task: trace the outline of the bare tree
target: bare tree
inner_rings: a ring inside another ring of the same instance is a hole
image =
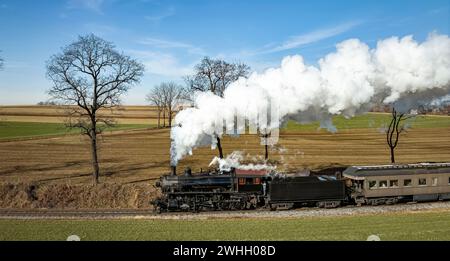
[[[270,132],[262,132],[261,131],[260,136],[264,141],[265,153],[265,158],[263,159],[268,160],[269,155],[268,152],[268,147],[269,143],[268,140],[271,134]]]
[[[194,74],[190,76],[185,77],[185,80],[190,90],[195,91],[200,91],[204,92],[209,91],[221,97],[223,97],[225,89],[229,86],[229,84],[235,81],[241,77],[247,77],[251,67],[241,63],[231,63],[218,59],[212,59],[208,57],[204,57],[200,63],[195,66]],[[221,141],[218,134],[216,134],[217,146],[220,158],[223,158],[223,155]]]
[[[404,113],[398,113],[396,109],[392,107],[391,120],[389,126],[386,131],[386,140],[390,150],[391,163],[395,163],[395,148],[397,147],[399,139],[401,133],[407,129],[404,121],[415,116],[411,115],[408,115]]]
[[[163,96],[164,106],[168,114],[168,124],[170,128],[172,125],[172,119],[174,115],[174,113],[177,108],[184,99],[185,95],[185,92],[184,87],[173,82],[166,82],[160,84],[160,87],[162,91]]]
[[[172,119],[177,108],[186,98],[186,92],[183,86],[177,84],[173,82],[163,82],[152,89],[147,96],[147,100],[158,108],[158,128],[160,125],[160,119],[161,111],[163,114],[163,125],[165,128],[165,118],[167,113],[168,121],[168,126],[171,127]]]
[[[216,91],[219,79],[216,74],[216,67],[217,61],[212,59],[208,57],[204,57],[200,63],[196,65],[194,71],[194,75],[186,76],[185,80],[190,89],[194,91],[201,91],[203,92],[210,91],[221,96]]]
[[[112,108],[120,104],[120,96],[127,92],[132,85],[138,83],[140,78],[143,74],[144,66],[135,60],[116,51],[114,45],[90,33],[86,36],[80,36],[77,41],[63,48],[62,52],[51,57],[47,64],[47,77],[53,81],[53,86],[49,91],[50,96],[62,104],[73,105],[67,108],[73,108],[68,113],[68,127],[81,129],[82,133],[90,138],[92,155],[93,177],[94,183],[98,184],[99,174],[99,169],[97,147],[97,137],[105,126],[111,126],[115,122],[97,113],[102,108]]]
[[[158,128],[162,127],[161,126],[160,121],[161,117],[161,113],[165,113],[165,109],[163,93],[161,88],[160,85],[156,85],[147,95],[146,98],[150,103],[151,104],[157,107],[158,113]],[[165,126],[165,118],[164,120],[164,128]]]
[[[221,97],[223,97],[225,89],[227,88],[230,83],[235,81],[241,77],[247,77],[251,67],[242,63],[231,63],[218,59],[212,59],[208,57],[204,57],[199,64],[196,65],[194,71],[194,75],[185,77],[185,80],[190,89],[194,91],[203,91],[201,92],[209,91]]]
[[[216,93],[222,98],[225,90],[229,85],[231,83],[237,80],[241,77],[248,77],[250,69],[248,65],[241,63],[237,63],[231,64],[226,62],[222,60],[216,60],[216,74],[219,80],[218,82],[218,86],[216,86]]]

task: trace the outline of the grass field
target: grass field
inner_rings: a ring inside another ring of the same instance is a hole
[[[40,136],[55,135],[74,134],[79,133],[79,129],[67,129],[63,123],[51,122],[44,122],[0,121],[0,139],[20,138],[24,138]],[[355,129],[382,129],[389,122],[390,114],[379,114],[373,113],[369,114],[356,116],[350,119],[346,119],[340,115],[333,118],[333,122],[339,131]],[[450,117],[446,116],[417,116],[416,118],[410,119],[407,123],[410,128],[441,128],[450,127]],[[290,121],[281,129],[285,132],[306,132],[317,131],[328,132],[319,128],[321,123],[317,122],[302,124]],[[134,129],[140,129],[154,127],[154,124],[118,124],[111,128],[106,128],[105,131],[125,130]],[[36,119],[40,117],[35,117]]]
[[[80,129],[70,129],[66,128],[64,124],[60,123],[34,122],[19,122],[5,121],[0,123],[0,139],[24,138],[37,137],[56,135],[75,134],[80,133]],[[153,127],[153,125],[147,124],[120,124],[109,128],[105,128],[104,131],[108,132],[120,130],[140,129]]]
[[[391,115],[387,113],[368,113],[368,114],[356,116],[350,119],[347,119],[342,116],[333,117],[333,123],[338,130],[361,129],[382,129],[388,126],[391,118]],[[450,116],[430,115],[418,115],[405,121],[406,125],[410,128],[437,128],[450,127]],[[318,130],[320,126],[320,122],[315,122],[307,124],[299,124],[290,120],[284,128],[285,131],[313,131]]]
[[[358,216],[307,218],[265,219],[219,219],[197,220],[25,220],[0,220],[0,240],[65,240],[69,235],[76,234],[83,240],[216,240],[223,241],[246,240],[366,240],[369,235],[377,235],[383,240],[450,240],[450,210],[438,212],[408,213]]]

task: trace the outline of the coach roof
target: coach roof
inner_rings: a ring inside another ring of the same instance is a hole
[[[352,166],[343,171],[343,176],[352,179],[362,180],[366,177],[377,176],[400,175],[422,174],[435,173],[450,173],[450,163],[418,163],[416,164],[399,164],[385,165],[363,166]]]

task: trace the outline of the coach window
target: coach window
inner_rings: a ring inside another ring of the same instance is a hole
[[[418,185],[421,186],[426,186],[427,185],[426,178],[419,178]]]
[[[399,187],[398,186],[398,180],[390,180],[390,182],[389,186],[395,188]]]
[[[239,185],[244,185],[245,183],[245,178],[239,178]]]
[[[387,180],[381,180],[383,181],[379,181],[379,187],[382,188],[387,188],[388,187],[388,183]]]
[[[378,182],[374,181],[368,181],[369,187],[369,189],[375,189],[376,187],[376,183]]]
[[[433,177],[432,180],[432,186],[437,186],[438,180],[438,178],[437,177]]]
[[[412,186],[412,180],[410,179],[405,179],[403,185],[405,186],[403,187],[408,187]]]

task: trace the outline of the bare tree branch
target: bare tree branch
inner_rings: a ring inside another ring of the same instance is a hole
[[[70,128],[79,128],[82,133],[90,137],[93,157],[94,183],[98,182],[99,169],[97,155],[97,135],[101,133],[103,129],[114,125],[114,121],[110,118],[97,114],[100,109],[110,109],[120,104],[120,97],[129,90],[132,85],[138,83],[140,78],[143,74],[144,69],[143,65],[127,56],[116,51],[114,45],[90,33],[86,36],[80,36],[77,41],[63,48],[61,53],[52,56],[47,63],[47,77],[53,82],[53,86],[48,92],[52,99],[63,105],[68,105],[66,126]]]
[[[194,73],[193,75],[187,76],[185,78],[186,83],[192,91],[210,91],[219,96],[222,97],[226,88],[233,82],[237,80],[241,77],[247,77],[251,67],[241,63],[229,63],[225,61],[217,59],[212,59],[208,57],[204,57],[199,64],[195,66]]]
[[[242,63],[231,63],[218,59],[212,59],[208,57],[204,57],[199,64],[195,65],[194,74],[185,77],[185,81],[188,87],[191,91],[211,92],[218,96],[223,97],[226,89],[231,83],[237,80],[241,77],[247,77],[250,71],[250,67]],[[219,135],[216,134],[217,146],[219,153],[219,157],[223,159],[222,147]]]
[[[160,119],[161,121],[161,113],[165,113],[165,107],[163,94],[163,90],[162,90],[160,85],[157,85],[147,94],[146,99],[150,104],[156,106],[158,111],[158,128],[162,127],[161,126]],[[163,124],[165,128],[165,118]]]
[[[171,127],[172,121],[174,114],[178,107],[182,102],[186,100],[186,94],[185,90],[182,86],[177,84],[173,82],[163,82],[153,88],[147,96],[147,100],[153,105],[157,106],[159,113],[163,112],[165,117],[166,110],[168,114],[168,126]],[[164,122],[165,125],[165,119]]]
[[[393,106],[391,116],[391,120],[388,128],[386,131],[386,140],[390,150],[391,162],[391,163],[395,163],[395,149],[397,146],[399,141],[400,135],[402,132],[406,131],[406,127],[404,122],[403,124],[401,123],[416,116],[412,115],[408,115],[404,113],[398,113],[396,109]]]

